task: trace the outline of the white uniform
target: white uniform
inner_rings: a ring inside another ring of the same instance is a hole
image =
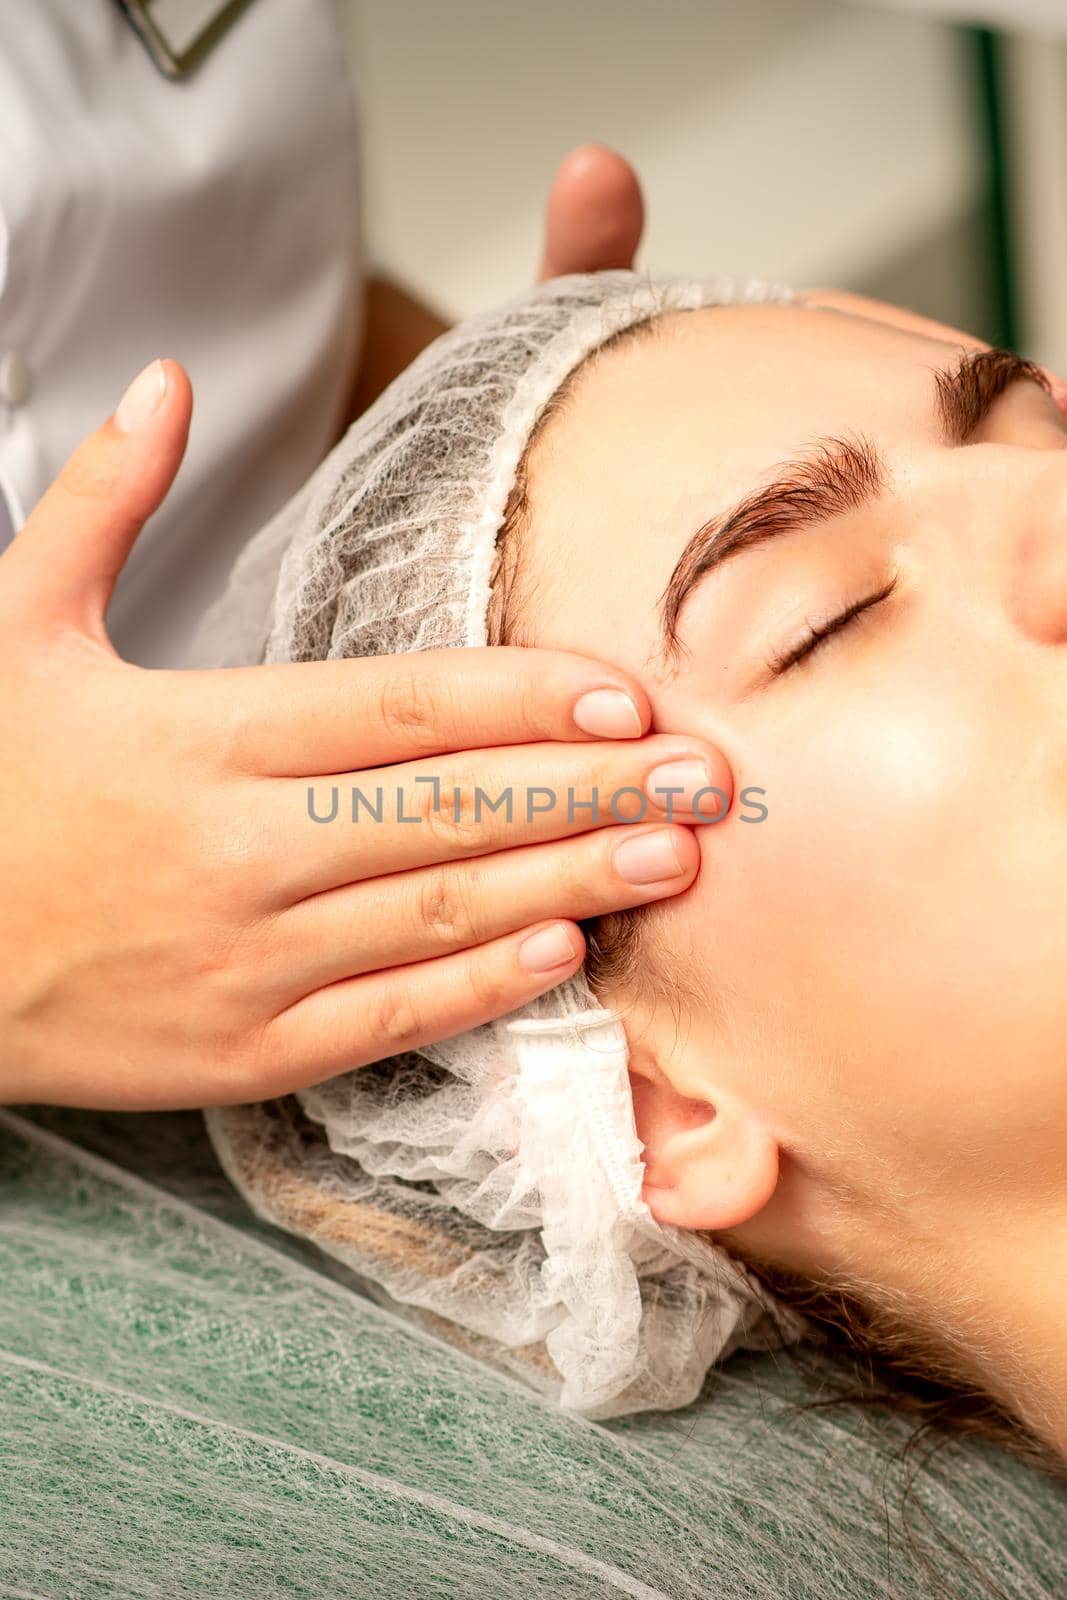
[[[169,81],[161,74],[115,0],[37,0],[0,5],[0,546],[15,533],[78,440],[109,416],[128,381],[155,355],[177,357],[190,373],[196,402],[189,449],[173,491],[137,542],[107,615],[110,633],[121,655],[146,665],[182,665],[199,616],[218,592],[239,549],[312,471],[337,436],[360,341],[358,162],[350,80],[333,0],[253,0],[187,78]]]

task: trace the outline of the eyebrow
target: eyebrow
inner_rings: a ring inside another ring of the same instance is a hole
[[[887,487],[889,476],[884,458],[867,437],[822,437],[814,442],[811,459],[796,458],[779,465],[771,482],[705,523],[690,538],[659,601],[661,650],[668,659],[676,659],[683,647],[678,631],[679,615],[686,600],[707,574],[746,551],[786,535],[813,528],[830,519],[875,501]],[[997,397],[1017,381],[1036,381],[1051,395],[1051,383],[1040,367],[1009,349],[993,348],[966,352],[953,370],[934,369],[942,438],[950,446],[964,446],[981,425]]]

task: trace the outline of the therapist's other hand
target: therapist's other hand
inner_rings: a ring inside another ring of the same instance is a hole
[[[538,273],[538,282],[572,273],[632,267],[643,231],[644,209],[640,185],[633,167],[621,155],[602,145],[588,144],[571,151],[557,169],[546,206],[544,249]]]
[[[727,763],[702,742],[643,735],[651,716],[642,690],[619,671],[575,654],[519,649],[434,651],[394,657],[201,671],[144,670],[119,659],[106,635],[104,607],[141,525],[166,495],[185,448],[192,394],[183,368],[171,360],[148,368],[109,421],[77,450],[0,562],[0,1100],[139,1109],[175,1108],[267,1098],[499,1016],[572,975],[585,954],[577,919],[685,890],[699,866],[694,830],[650,804],[645,822],[618,825],[608,799],[672,758],[706,755],[710,782],[731,794]],[[558,805],[525,823],[525,790],[547,782],[581,800],[600,790],[598,813]],[[384,820],[350,820],[353,786],[375,803],[381,785]],[[493,802],[512,787],[515,818],[470,805],[478,784]],[[443,810],[433,811],[428,776],[439,777]],[[329,814],[335,784],[340,812],[329,824],[311,820]],[[450,797],[457,784],[463,796],[458,823]]]
[[[644,217],[641,190],[634,170],[623,157],[601,145],[585,145],[569,153],[555,173],[544,216],[544,245],[537,281],[569,273],[631,267],[641,238]],[[440,310],[391,279],[375,273],[366,282],[363,317],[364,335],[352,392],[342,418],[337,437],[376,400],[391,381],[412,362],[422,350],[451,326]]]

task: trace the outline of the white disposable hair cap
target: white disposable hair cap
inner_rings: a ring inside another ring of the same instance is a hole
[[[565,1408],[593,1418],[686,1404],[696,1396],[711,1365],[738,1348],[762,1349],[803,1336],[809,1326],[706,1235],[657,1223],[642,1198],[643,1168],[629,1082],[627,1038],[620,1017],[599,1005],[582,971],[517,1012],[442,1042],[343,1074],[283,1100],[207,1112],[208,1127],[225,1169],[259,1214],[316,1242],[357,1272],[369,1291],[550,1394]],[[302,491],[247,548],[200,636],[200,658],[213,664],[306,660],[485,644],[496,539],[518,468],[536,422],[565,379],[612,335],[661,314],[719,305],[794,300],[789,287],[751,278],[646,277],[615,271],[557,279],[455,328],[427,348],[351,429]]]

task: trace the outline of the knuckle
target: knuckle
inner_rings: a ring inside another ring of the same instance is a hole
[[[242,695],[214,695],[202,705],[187,704],[181,726],[192,754],[213,770],[240,770],[244,764],[244,756],[251,743],[247,703]]]
[[[250,915],[250,905],[258,879],[251,864],[239,858],[220,858],[213,860],[210,876],[201,891],[201,902],[204,911],[210,919],[213,935],[212,950],[220,953],[220,959],[230,963],[243,942]]]
[[[423,1020],[420,1008],[412,991],[410,979],[404,978],[376,984],[368,1004],[367,1027],[369,1042],[386,1055],[402,1052],[421,1041]]]
[[[487,1017],[499,1016],[511,1009],[515,1002],[514,995],[503,973],[495,966],[481,959],[475,959],[469,963],[467,977],[467,988],[479,1013]]]
[[[278,1091],[276,1082],[277,1064],[273,1054],[269,1028],[264,1021],[256,1025],[228,1031],[218,1036],[213,1053],[213,1074],[217,1084],[224,1089],[223,1101],[241,1103],[269,1097]]]
[[[257,825],[254,817],[243,816],[239,824],[231,824],[228,819],[213,820],[203,831],[201,852],[202,880],[207,887],[212,907],[222,926],[231,926],[246,919],[251,905],[276,859],[267,824]]]
[[[594,887],[602,873],[599,862],[599,840],[602,835],[600,831],[593,835],[555,841],[530,848],[525,862],[515,861],[513,904],[522,906],[522,922],[532,922],[543,916],[572,915],[575,909],[595,900]]]
[[[563,915],[570,915],[573,908],[592,904],[598,899],[593,889],[603,875],[603,867],[598,857],[602,849],[599,837],[594,837],[592,851],[586,848],[563,848],[555,852],[551,861],[552,881],[552,909]]]
[[[263,920],[235,919],[218,943],[222,964],[234,985],[240,985],[241,991],[250,995],[263,993],[265,968],[281,945],[280,931],[275,926],[275,919],[269,917]]]
[[[58,481],[64,492],[74,500],[88,504],[97,505],[108,500],[114,488],[115,472],[113,465],[105,464],[98,452],[88,448],[83,448],[75,453],[62,469]]]
[[[222,1039],[240,1035],[259,1008],[256,999],[262,968],[262,944],[249,928],[233,925],[206,929],[191,975],[198,988],[201,1001],[214,1026]]]
[[[516,723],[519,730],[530,736],[539,737],[543,735],[548,718],[546,717],[544,688],[536,680],[524,677],[517,684],[513,699]]]
[[[447,949],[463,948],[478,941],[469,893],[455,869],[445,868],[427,869],[418,890],[417,913],[421,929],[432,937],[434,942]]]
[[[380,713],[385,730],[400,739],[407,740],[428,736],[438,730],[441,718],[439,699],[439,689],[430,687],[429,675],[414,665],[392,663],[381,692]]]
[[[414,784],[414,813],[429,832],[434,847],[444,854],[450,855],[465,850],[471,843],[472,831],[465,787],[459,789],[458,800],[454,786],[441,786],[439,792],[436,785],[427,782]]]

